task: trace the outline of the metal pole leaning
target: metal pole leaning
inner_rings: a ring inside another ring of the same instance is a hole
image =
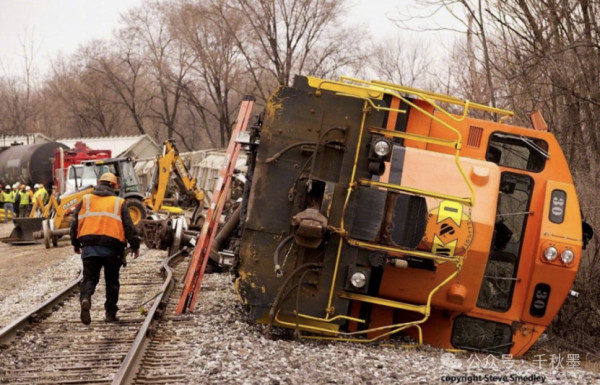
[[[231,181],[241,146],[237,141],[239,134],[247,130],[255,98],[247,95],[242,101],[235,126],[228,146],[226,159],[219,172],[217,182],[214,189],[211,202],[206,214],[206,219],[197,240],[193,255],[188,268],[182,294],[176,309],[177,314],[188,312],[193,312],[198,293],[200,289],[203,276],[210,255],[212,244],[218,229],[219,219],[231,185]]]

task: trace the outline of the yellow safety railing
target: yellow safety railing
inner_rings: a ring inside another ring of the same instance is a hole
[[[451,147],[455,149],[455,162],[461,176],[465,182],[469,190],[470,194],[469,198],[446,195],[446,199],[458,202],[472,206],[474,205],[475,195],[473,185],[465,173],[460,163],[460,150],[462,146],[462,135],[459,130],[458,130],[437,116],[425,110],[408,99],[395,92],[389,91],[387,93],[396,97],[415,109],[439,123],[451,131],[456,135],[457,139],[449,142],[439,138],[435,138],[412,134],[408,134],[411,139],[428,143],[429,142],[439,142],[448,147]],[[369,105],[373,103],[371,100],[362,96],[346,93],[337,93],[337,95],[356,98],[365,100]],[[396,133],[395,135],[402,138],[402,133]],[[464,114],[466,115],[467,107]]]
[[[298,320],[296,323],[282,320],[279,316],[279,311],[275,314],[274,321],[279,325],[303,331],[325,334],[320,336],[303,336],[301,337],[312,339],[332,339],[350,342],[371,342],[397,333],[408,328],[415,327],[418,332],[418,344],[423,345],[421,324],[427,321],[431,313],[431,303],[433,296],[441,288],[457,276],[460,270],[460,263],[456,270],[434,288],[430,292],[425,305],[417,305],[359,294],[346,292],[339,295],[343,298],[365,302],[419,313],[423,314],[423,318],[419,320],[387,325],[354,332],[342,332],[308,324],[300,323],[298,319],[303,318],[312,320],[323,321],[321,318],[300,314],[296,314]],[[358,338],[352,338],[355,336],[362,335],[374,332],[384,331],[389,330],[370,339]],[[365,324],[365,320],[358,319],[351,317],[339,317],[330,318],[329,321],[342,318],[348,319]]]
[[[362,185],[385,188],[386,189],[406,192],[415,195],[431,197],[440,199],[451,200],[463,204],[467,205],[471,205],[472,201],[469,197],[458,197],[442,193],[438,193],[431,191],[407,187],[396,184],[375,181],[367,179],[361,179],[357,182]]]
[[[458,256],[447,256],[421,251],[408,249],[399,247],[389,246],[365,242],[347,238],[347,241],[349,245],[373,251],[380,251],[392,253],[418,257],[420,258],[433,260],[438,263],[443,263],[448,262],[459,263],[462,257]]]
[[[489,106],[464,100],[451,96],[415,88],[403,86],[392,83],[376,80],[370,82],[366,82],[362,80],[349,77],[341,77],[342,82],[343,80],[376,85],[379,88],[389,88],[396,91],[414,95],[426,101],[453,119],[460,121],[465,118],[469,107],[478,110],[486,112],[493,113],[503,116],[505,118],[509,118],[514,116],[514,112],[509,110]],[[441,102],[465,107],[462,117],[457,119],[433,102],[434,100]]]
[[[465,173],[460,163],[460,150],[462,146],[462,135],[460,131],[435,115],[427,111],[400,94],[400,92],[409,92],[421,98],[445,115],[456,121],[462,121],[467,115],[470,105],[478,109],[490,109],[498,113],[514,114],[510,111],[503,110],[465,101],[448,96],[401,86],[383,82],[369,81],[348,77],[341,77],[339,82],[314,78],[309,78],[309,85],[317,88],[316,92],[318,96],[325,85],[340,96],[362,99],[373,109],[400,112],[404,111],[375,105],[371,98],[381,99],[384,94],[390,95],[399,99],[411,107],[429,117],[455,134],[457,139],[452,141],[436,138],[397,132],[393,135],[391,130],[385,134],[428,143],[433,143],[455,148],[455,162],[461,176],[469,189],[470,195],[468,203],[465,198],[448,195],[444,198],[450,200],[473,206],[475,197],[473,185]],[[464,106],[463,115],[459,118],[448,112],[435,103],[435,99]],[[351,92],[354,88],[356,92]]]

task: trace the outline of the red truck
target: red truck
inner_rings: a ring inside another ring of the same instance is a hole
[[[53,177],[54,185],[59,196],[68,191],[73,191],[82,186],[81,182],[86,178],[82,175],[77,175],[82,172],[83,168],[69,167],[80,164],[84,161],[111,158],[111,150],[95,150],[88,148],[84,142],[76,142],[74,148],[70,150],[59,148],[55,150],[53,173]]]

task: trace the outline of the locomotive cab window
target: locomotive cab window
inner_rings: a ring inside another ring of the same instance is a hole
[[[530,200],[533,190],[533,179],[526,175],[504,172],[501,176],[500,188],[496,220],[490,253],[483,280],[477,302],[477,306],[487,309],[502,312],[508,311],[511,305],[517,268],[529,212]]]
[[[512,330],[510,326],[506,324],[480,319],[464,316],[460,316],[455,319],[452,333],[451,342],[454,347],[459,348],[480,350],[493,353],[502,354],[508,354],[513,343],[512,338]]]
[[[491,134],[486,155],[486,160],[502,166],[534,172],[539,172],[544,169],[546,161],[549,157],[548,152],[548,145],[546,141],[540,139],[497,132]]]

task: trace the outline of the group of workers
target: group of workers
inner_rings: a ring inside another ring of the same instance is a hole
[[[4,223],[7,223],[9,211],[11,214],[11,218],[20,217],[28,217],[31,211],[34,202],[40,198],[44,205],[48,203],[49,197],[48,192],[43,184],[35,184],[34,187],[35,193],[30,186],[26,186],[25,184],[15,183],[16,184],[3,186],[0,183],[0,205],[4,210]]]

